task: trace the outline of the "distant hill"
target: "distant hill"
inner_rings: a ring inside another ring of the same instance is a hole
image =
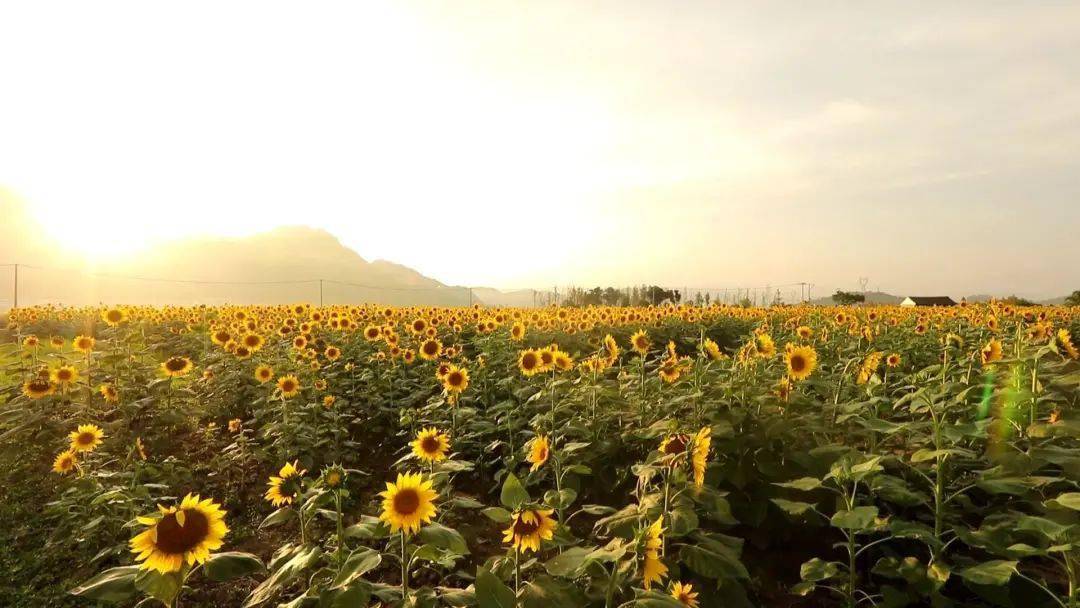
[[[19,262],[19,305],[50,303],[77,305],[105,303],[190,304],[320,302],[329,304],[371,302],[393,304],[464,306],[474,301],[466,287],[449,287],[406,266],[382,260],[368,261],[324,230],[301,226],[287,226],[247,237],[236,238],[204,237],[182,239],[162,244],[116,261],[98,264],[91,271],[80,267],[79,257],[45,235],[13,197],[0,195],[0,262]],[[0,309],[11,307],[13,270],[0,267]]]

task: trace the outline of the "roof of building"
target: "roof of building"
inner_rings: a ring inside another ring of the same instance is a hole
[[[916,306],[952,306],[956,305],[956,302],[947,296],[907,296]]]

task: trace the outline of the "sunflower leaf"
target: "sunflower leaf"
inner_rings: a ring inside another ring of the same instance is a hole
[[[518,478],[514,474],[509,473],[504,481],[501,492],[500,499],[501,503],[506,507],[512,510],[517,510],[522,505],[531,501],[531,497]]]

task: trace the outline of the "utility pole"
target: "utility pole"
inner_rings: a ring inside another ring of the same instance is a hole
[[[18,278],[19,264],[14,264],[14,277],[13,300],[13,309],[18,309]]]

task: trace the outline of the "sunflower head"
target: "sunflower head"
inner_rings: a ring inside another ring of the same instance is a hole
[[[303,489],[303,476],[307,471],[298,468],[298,461],[283,465],[277,476],[270,476],[268,483],[269,488],[263,497],[276,507],[292,504],[299,496]]]
[[[785,359],[788,375],[791,379],[797,381],[805,379],[809,377],[815,369],[817,364],[817,353],[811,346],[795,346],[785,352]]]
[[[95,340],[93,337],[82,335],[78,335],[73,341],[73,347],[80,352],[89,353],[93,350],[95,344]]]
[[[55,391],[56,387],[49,377],[35,376],[23,384],[22,393],[30,399],[38,399],[53,394]]]
[[[277,386],[283,398],[291,398],[299,394],[301,387],[299,380],[293,375],[287,375],[279,378],[277,382]]]
[[[98,389],[104,400],[108,403],[117,403],[119,400],[119,394],[115,385],[111,384],[102,384]]]
[[[538,435],[529,442],[527,449],[527,454],[526,459],[532,465],[530,470],[535,471],[545,464],[550,456],[550,441],[548,437],[544,435]]]
[[[672,586],[670,593],[672,597],[685,607],[690,608],[698,608],[699,604],[697,599],[698,593],[694,592],[692,584],[684,584],[680,582],[675,582]]]
[[[321,478],[322,483],[327,487],[333,489],[341,487],[344,483],[347,476],[347,471],[340,464],[335,464],[324,469]]]
[[[446,459],[450,446],[449,436],[445,433],[443,433],[434,428],[427,428],[420,431],[415,439],[411,444],[413,453],[423,462],[429,463],[438,462]]]
[[[166,574],[205,562],[210,556],[212,551],[219,549],[228,530],[224,521],[225,513],[217,503],[210,499],[200,499],[199,495],[188,494],[179,505],[169,507],[159,506],[159,513],[136,520],[147,528],[130,540],[130,548],[137,562],[142,562],[140,569],[153,570]]]
[[[193,366],[192,362],[189,358],[180,356],[171,357],[161,364],[161,368],[164,374],[170,378],[182,376],[190,372]]]
[[[437,512],[437,508],[434,503],[437,494],[432,488],[432,481],[424,479],[420,473],[398,474],[395,483],[387,482],[385,491],[378,494],[383,498],[382,511],[379,519],[390,525],[392,534],[401,531],[407,534],[416,533],[424,523],[430,522]]]
[[[53,472],[63,475],[73,471],[78,465],[78,459],[77,454],[74,449],[69,449],[55,456],[52,468]]]
[[[445,389],[448,393],[455,394],[460,394],[468,387],[469,381],[469,375],[467,369],[454,365],[450,365],[449,369],[446,374],[442,377],[442,382]]]
[[[542,364],[540,356],[535,349],[527,349],[520,353],[518,359],[518,367],[521,373],[527,377],[532,376],[538,373],[542,370]]]
[[[261,383],[267,382],[273,378],[273,372],[272,368],[266,365],[258,365],[255,370],[254,375],[257,381]]]
[[[646,354],[651,346],[651,342],[648,337],[644,329],[640,329],[630,337],[632,349],[642,355]]]
[[[79,373],[73,366],[65,365],[54,370],[52,374],[52,379],[58,386],[65,387],[76,382],[79,377]]]
[[[555,511],[548,509],[526,509],[516,511],[512,514],[510,526],[504,532],[504,541],[519,553],[531,551],[538,552],[542,541],[552,539],[556,523],[550,516]]]
[[[91,452],[97,448],[102,442],[105,435],[101,428],[92,424],[86,424],[84,425],[79,425],[76,430],[71,432],[69,435],[71,450],[78,452]]]

